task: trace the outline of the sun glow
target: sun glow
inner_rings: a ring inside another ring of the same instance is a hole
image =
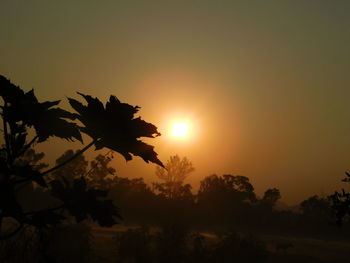
[[[172,135],[176,137],[183,137],[187,136],[189,131],[189,127],[188,123],[184,122],[177,122],[173,124],[172,129]]]

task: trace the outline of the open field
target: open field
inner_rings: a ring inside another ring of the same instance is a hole
[[[292,237],[272,235],[262,235],[258,237],[267,244],[266,245],[271,254],[266,262],[270,263],[285,262],[296,262],[301,263],[305,262],[310,263],[340,263],[349,262],[350,258],[350,243],[334,241],[329,241],[311,238]],[[133,227],[117,226],[109,229],[105,228],[95,227],[93,229],[93,240],[92,242],[93,258],[97,262],[114,262],[117,255],[116,248],[116,242],[115,237],[117,233],[131,228]],[[216,242],[217,238],[215,234],[202,232],[204,233],[201,233],[205,238],[207,244],[213,244]],[[280,244],[285,244],[288,243],[294,246],[286,249],[275,249]],[[156,232],[156,229],[151,230]]]

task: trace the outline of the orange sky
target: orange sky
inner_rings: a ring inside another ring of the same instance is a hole
[[[95,96],[105,101],[111,93],[125,102],[141,106],[140,114],[144,119],[157,125],[163,136],[149,142],[155,145],[161,160],[165,161],[172,155],[187,156],[197,168],[188,181],[198,188],[198,182],[207,175],[228,173],[249,176],[259,195],[270,186],[281,189],[283,201],[296,203],[313,194],[326,194],[342,187],[340,181],[345,170],[350,169],[349,153],[350,145],[349,127],[350,67],[350,16],[350,1],[268,1],[104,1],[100,3],[93,1],[63,1],[52,3],[45,1],[14,1],[4,0],[0,12],[0,72],[27,90],[34,87],[38,97],[43,100],[65,99],[66,95],[77,98],[75,90]],[[127,164],[118,156],[115,165],[119,176],[144,177],[148,183],[155,180],[154,165],[147,165],[138,159]],[[175,118],[189,118],[193,125],[191,138],[185,141],[175,141],[167,135],[168,124]],[[54,140],[41,147],[46,151],[49,160],[53,160],[71,145]],[[69,107],[65,101],[62,106]]]

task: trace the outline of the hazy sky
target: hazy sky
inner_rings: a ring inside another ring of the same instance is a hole
[[[6,76],[26,90],[34,88],[39,99],[63,99],[67,96],[77,97],[75,90],[105,99],[111,94],[130,104],[141,106],[140,116],[158,126],[163,136],[152,141],[163,162],[174,154],[188,157],[197,169],[188,182],[196,184],[207,175],[228,173],[249,176],[259,195],[270,186],[280,188],[284,202],[296,203],[313,194],[326,194],[342,186],[339,182],[345,170],[350,169],[350,1],[295,1],[253,1],[246,0],[238,1],[179,1],[115,1],[32,1],[1,0],[0,17],[0,73]],[[133,177],[144,176],[148,182],[156,180],[154,173],[155,167],[138,160],[126,164],[119,155],[115,165],[119,175]],[[177,141],[168,134],[167,125],[175,118],[191,119],[193,133],[186,141]],[[71,145],[55,140],[43,147],[49,159],[56,158]]]

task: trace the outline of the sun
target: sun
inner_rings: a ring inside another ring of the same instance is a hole
[[[187,136],[189,131],[189,127],[188,123],[184,122],[177,122],[173,124],[172,129],[172,135],[176,137],[183,137]]]

